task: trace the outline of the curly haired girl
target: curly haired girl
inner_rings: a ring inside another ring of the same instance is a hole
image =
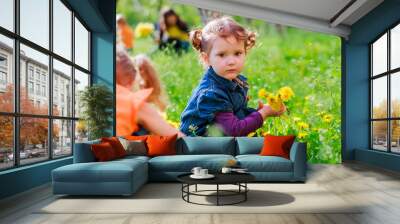
[[[200,58],[207,68],[199,84],[192,94],[186,107],[181,116],[181,123],[180,130],[187,135],[192,136],[203,136],[207,135],[207,128],[214,124],[221,129],[225,135],[234,136],[245,136],[261,127],[264,120],[268,117],[281,115],[286,109],[284,106],[278,111],[273,111],[269,105],[263,105],[260,101],[258,109],[249,108],[247,105],[248,99],[247,92],[249,87],[245,77],[240,74],[243,69],[246,56],[248,52],[255,44],[255,33],[249,31],[240,25],[231,18],[227,17],[223,17],[211,21],[202,29],[193,30],[190,34],[191,42],[193,46],[200,54]]]

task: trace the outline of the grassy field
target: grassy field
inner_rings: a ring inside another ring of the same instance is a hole
[[[296,134],[298,140],[308,142],[308,160],[313,163],[339,163],[341,159],[341,136],[340,132],[341,114],[341,87],[340,83],[341,77],[341,65],[340,38],[332,36],[304,31],[297,29],[287,28],[282,35],[274,31],[258,31],[259,35],[256,46],[249,52],[243,73],[248,79],[250,86],[249,94],[250,98],[249,107],[257,107],[258,91],[263,88],[270,92],[276,92],[280,88],[286,86],[293,88],[295,96],[287,105],[289,112],[278,118],[270,118],[266,120],[262,128],[255,134],[262,135],[266,133],[281,135],[290,134]],[[137,39],[135,45],[135,53],[145,53],[150,56],[156,66],[165,89],[168,95],[170,105],[167,111],[168,120],[179,123],[181,113],[185,107],[193,89],[197,86],[203,72],[203,68],[199,61],[196,52],[192,51],[182,55],[178,55],[155,51],[156,47],[151,39]]]

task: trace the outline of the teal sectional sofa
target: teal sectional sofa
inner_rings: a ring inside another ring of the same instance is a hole
[[[264,138],[260,137],[185,137],[178,140],[176,145],[177,155],[152,157],[140,156],[128,156],[121,159],[105,162],[96,162],[90,148],[91,144],[99,143],[99,141],[93,141],[75,144],[74,163],[52,170],[52,185],[54,194],[81,195],[132,195],[142,186],[148,182],[176,181],[178,175],[189,172],[194,167],[199,166],[208,169],[212,172],[218,172],[230,160],[234,158],[242,168],[247,168],[249,172],[255,176],[257,182],[305,182],[307,165],[306,160],[306,144],[297,142],[292,145],[289,159],[273,156],[258,156],[262,147]]]

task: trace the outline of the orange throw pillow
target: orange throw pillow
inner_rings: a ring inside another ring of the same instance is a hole
[[[176,154],[176,150],[175,145],[176,147],[177,134],[176,134],[172,136],[166,136],[150,135],[148,136],[146,141],[148,149],[148,156],[155,157],[153,156],[170,155],[174,155]]]
[[[107,142],[103,142],[99,144],[93,144],[91,145],[91,149],[97,161],[103,162],[104,161],[109,161],[117,158],[117,155],[116,157],[115,152],[111,144]]]
[[[288,159],[290,158],[290,149],[295,139],[295,135],[283,136],[278,136],[266,135],[264,138],[264,142],[263,147],[260,153],[260,155],[265,156],[279,156]]]
[[[120,142],[118,138],[116,137],[103,137],[102,139],[101,137],[101,142],[106,142],[110,143],[112,147],[114,150],[115,154],[117,157],[118,158],[125,157],[126,155],[126,151],[123,146]]]
[[[146,139],[147,139],[149,135],[143,135],[141,136],[123,136],[125,139],[130,140],[136,141],[138,140],[142,141],[146,141]]]

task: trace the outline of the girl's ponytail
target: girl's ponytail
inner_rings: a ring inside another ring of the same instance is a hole
[[[246,52],[252,48],[253,47],[254,47],[256,40],[256,34],[253,32],[248,32],[247,37],[247,39],[245,41],[245,48]]]
[[[136,66],[140,76],[143,81],[143,86],[140,87],[145,88],[152,88],[153,90],[151,94],[148,98],[147,101],[151,103],[154,103],[160,110],[161,111],[165,111],[165,110],[167,106],[167,98],[164,94],[164,92],[157,72],[154,66],[148,57],[143,54],[138,54],[140,55],[135,56],[133,61]]]
[[[190,38],[193,48],[199,52],[203,51],[202,50],[201,41],[202,43],[202,31],[201,29],[197,29],[190,32]]]

